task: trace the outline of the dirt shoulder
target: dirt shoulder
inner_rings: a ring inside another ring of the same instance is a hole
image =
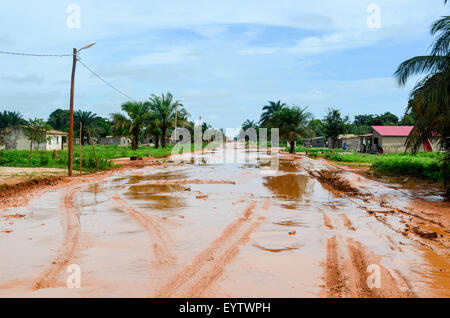
[[[0,167],[0,185],[12,185],[28,181],[32,179],[41,178],[60,176],[67,174],[67,169],[51,168],[39,168],[17,167]]]
[[[412,176],[402,175],[396,175],[383,173],[370,169],[371,163],[365,162],[349,162],[329,160],[323,157],[317,158],[311,158],[305,153],[296,153],[295,155],[285,152],[281,152],[285,155],[289,155],[291,158],[302,157],[306,157],[312,160],[324,160],[331,166],[335,167],[339,171],[343,170],[350,171],[361,176],[372,180],[400,186],[405,189],[420,190],[432,190],[436,195],[440,195],[442,191],[442,183],[418,178]]]
[[[112,160],[117,166],[110,170],[80,175],[76,170],[73,177],[67,177],[67,169],[43,168],[18,168],[0,167],[0,199],[0,210],[5,210],[9,208],[25,205],[30,199],[39,194],[49,190],[65,186],[72,186],[80,183],[89,182],[97,182],[116,173],[117,171],[125,169],[138,169],[147,166],[161,166],[168,158],[145,158],[133,161],[125,158]]]
[[[444,202],[433,188],[421,185],[409,185],[395,184],[375,178],[371,178],[357,170],[335,165],[325,160],[316,160],[300,155],[290,155],[291,160],[303,166],[307,172],[324,186],[340,196],[345,196],[357,204],[362,209],[392,230],[405,236],[443,255],[450,256],[450,202]]]
[[[172,157],[171,155],[159,158],[145,157],[138,160],[130,160],[130,158],[119,158],[110,160],[116,165],[112,169],[105,171],[80,175],[78,171],[73,171],[73,177],[67,177],[67,169],[47,168],[20,168],[0,167],[4,168],[4,178],[0,180],[0,211],[13,207],[23,206],[28,203],[31,198],[51,189],[56,189],[60,187],[71,186],[81,183],[88,182],[98,182],[105,178],[110,176],[120,170],[133,169],[137,169],[149,166],[159,166],[168,164]],[[192,151],[192,154],[200,153],[206,150],[203,148],[202,150]]]

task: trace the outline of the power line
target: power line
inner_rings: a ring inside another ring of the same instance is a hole
[[[84,63],[82,62],[80,57],[78,56],[77,55],[78,61],[82,66],[83,66],[95,76],[101,80],[104,83],[113,89],[120,94],[127,98],[131,100],[135,100],[135,99],[126,94],[108,82]],[[73,54],[42,54],[24,53],[14,52],[4,51],[0,51],[0,54],[13,55],[23,56],[42,57],[66,57],[73,56]]]
[[[38,54],[26,53],[12,52],[4,51],[0,51],[0,54],[15,55],[24,56],[43,57],[63,57],[74,56],[71,54]]]
[[[104,83],[113,89],[120,94],[124,96],[130,100],[135,100],[135,99],[126,94],[108,82],[95,72],[89,67],[84,63],[83,63],[79,57],[78,58],[78,62],[83,66],[95,76],[101,80]]]

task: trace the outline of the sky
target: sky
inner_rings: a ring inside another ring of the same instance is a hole
[[[80,48],[95,40],[97,45],[80,52],[81,60],[107,81],[134,100],[145,101],[152,95],[170,91],[177,99],[182,99],[193,120],[199,117],[217,128],[239,127],[246,119],[258,120],[263,106],[270,100],[306,107],[317,118],[323,118],[328,108],[339,108],[344,115],[379,114],[388,111],[400,116],[404,113],[410,90],[418,78],[413,79],[404,87],[399,87],[393,77],[396,67],[405,60],[414,56],[426,54],[433,39],[429,30],[433,21],[450,12],[442,0],[331,0],[327,1],[273,0],[204,0],[52,1],[2,1],[0,12],[0,51],[46,54],[71,54],[73,48]],[[46,118],[56,108],[69,108],[71,57],[27,57],[0,54],[0,110],[19,110],[25,118]],[[129,99],[103,83],[78,63],[75,84],[75,109],[89,110],[103,117],[120,110],[120,105]]]

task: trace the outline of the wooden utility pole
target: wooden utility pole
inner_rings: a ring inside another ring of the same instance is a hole
[[[178,104],[178,100],[175,105],[176,106],[175,113],[174,131],[174,145],[176,145],[177,141],[177,114]]]
[[[75,47],[73,50],[73,62],[71,80],[70,104],[69,117],[69,137],[68,162],[68,176],[72,177],[73,161],[73,130],[74,112],[73,108],[74,98],[74,88],[75,74],[77,58],[77,50]],[[80,142],[81,144],[81,139]]]
[[[82,175],[82,144],[81,140],[82,136],[82,122],[80,122],[80,175]]]
[[[99,170],[99,166],[96,154],[95,146],[92,140],[89,129],[88,128],[88,133],[89,139],[93,149],[94,157],[96,163],[97,173]]]

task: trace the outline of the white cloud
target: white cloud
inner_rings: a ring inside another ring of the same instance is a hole
[[[263,55],[277,53],[275,52],[280,51],[280,49],[272,47],[250,47],[252,48],[243,49],[238,51],[238,54],[247,55]]]
[[[400,48],[395,43],[415,43],[414,49],[427,48],[430,43],[429,26],[433,20],[446,13],[442,1],[404,0],[376,0],[382,11],[382,29],[372,31],[366,27],[368,1],[354,0],[337,1],[265,0],[192,1],[178,0],[129,1],[107,0],[90,1],[76,0],[81,9],[81,29],[67,29],[67,2],[44,0],[36,2],[19,0],[11,2],[3,1],[0,16],[0,27],[8,37],[0,36],[0,50],[47,53],[71,53],[71,49],[96,40],[98,44],[82,53],[83,61],[116,86],[136,98],[146,98],[152,93],[169,91],[184,98],[193,115],[212,116],[220,126],[237,126],[244,117],[252,118],[259,117],[260,107],[269,99],[281,99],[287,102],[311,106],[317,115],[332,105],[358,110],[362,103],[375,109],[385,107],[403,107],[408,95],[407,89],[399,90],[391,77],[393,69],[375,75],[363,70],[348,72],[349,64],[340,66],[341,61],[332,60],[334,51],[346,52],[351,59],[352,49],[366,49],[363,54],[370,54],[370,49],[382,43],[392,44],[392,48],[383,48],[382,53],[387,57]],[[67,105],[69,92],[71,59],[41,59],[0,56],[2,90],[0,107],[13,106],[29,115],[35,114],[41,116],[49,107]],[[106,114],[118,109],[123,98],[79,66],[76,78],[76,103],[100,114]],[[313,74],[339,74],[344,72],[351,78],[347,81],[334,81],[325,77],[319,78]],[[327,58],[334,66],[329,70],[322,69],[322,53],[328,53]]]
[[[162,64],[166,64],[182,62],[191,61],[198,59],[198,53],[196,50],[188,48],[178,47],[165,51],[155,52],[139,56],[129,61],[128,64],[135,65],[143,65]]]
[[[44,81],[44,77],[34,74],[29,74],[31,75],[19,76],[1,76],[0,79],[7,82],[20,83],[41,83]]]

